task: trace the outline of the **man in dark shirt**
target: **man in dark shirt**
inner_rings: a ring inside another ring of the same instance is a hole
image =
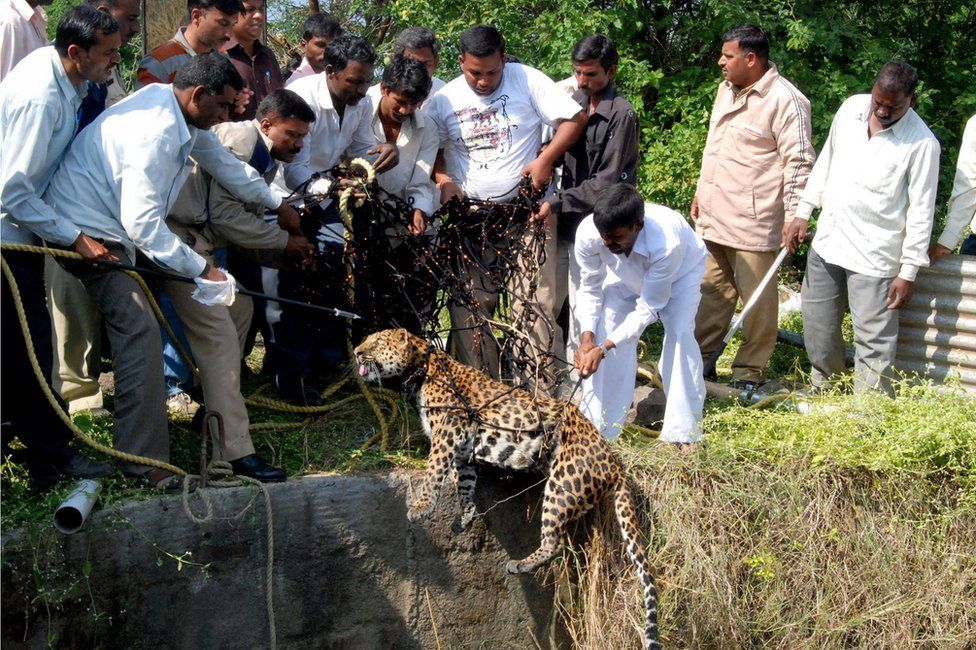
[[[577,42],[572,51],[574,74],[579,88],[572,95],[587,113],[588,119],[583,135],[565,154],[560,189],[540,206],[539,219],[556,218],[558,245],[554,294],[556,314],[561,314],[568,299],[568,328],[563,328],[567,346],[573,350],[578,343],[579,329],[572,317],[575,290],[579,280],[579,269],[572,254],[576,230],[583,218],[592,213],[599,190],[616,183],[636,184],[637,158],[637,119],[631,104],[615,90],[612,84],[619,58],[615,45],[608,37],[594,34],[585,36]]]
[[[272,51],[260,41],[266,21],[264,0],[245,0],[243,4],[244,9],[234,26],[232,34],[233,38],[226,52],[234,66],[244,80],[246,87],[253,92],[242,113],[238,113],[232,118],[237,121],[254,120],[257,107],[263,98],[273,90],[283,88],[284,84],[280,67]]]

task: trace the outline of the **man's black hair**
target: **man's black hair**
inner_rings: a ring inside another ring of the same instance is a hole
[[[738,41],[738,46],[742,51],[753,52],[760,60],[764,62],[768,61],[770,48],[768,39],[764,31],[758,26],[754,24],[748,23],[736,27],[725,33],[723,37],[723,42]]]
[[[374,65],[377,57],[373,47],[363,37],[345,33],[332,40],[326,48],[324,54],[324,62],[331,67],[333,72],[338,72],[344,69],[350,60]]]
[[[119,32],[119,26],[116,20],[109,14],[88,5],[80,5],[70,9],[62,15],[57,24],[55,43],[56,52],[63,57],[67,57],[69,46],[74,45],[79,47],[87,52],[94,45],[99,41],[100,35],[109,35]]]
[[[414,103],[421,103],[430,92],[432,81],[425,65],[419,61],[405,57],[397,54],[391,61],[388,66],[384,69],[382,77],[382,84],[390,91],[403,94]]]
[[[187,11],[188,13],[194,9],[216,9],[222,13],[235,16],[243,12],[244,8],[242,0],[187,0]]]
[[[898,93],[908,96],[914,96],[918,81],[917,73],[913,66],[904,61],[894,60],[884,64],[876,77],[874,82],[881,92],[890,93]]]
[[[612,40],[604,35],[592,34],[583,37],[573,47],[571,56],[573,61],[577,63],[594,59],[598,59],[605,72],[618,63],[619,57],[616,47]]]
[[[442,45],[438,41],[435,34],[430,28],[422,26],[415,26],[404,29],[400,32],[394,41],[392,48],[392,52],[393,56],[402,55],[406,49],[418,50],[429,48],[434,55],[438,56]]]
[[[318,37],[323,37],[331,40],[336,38],[345,32],[337,19],[326,13],[319,12],[311,15],[305,21],[303,27],[303,38],[306,42]]]
[[[621,227],[631,227],[643,219],[644,211],[644,200],[633,186],[623,183],[617,183],[608,186],[601,190],[594,204],[594,223],[599,231],[605,233]]]
[[[478,58],[482,58],[490,56],[497,52],[504,55],[504,39],[500,33],[495,27],[483,24],[478,24],[469,28],[462,33],[459,39],[459,47],[461,55],[470,54]]]
[[[266,118],[289,119],[297,119],[304,122],[311,123],[315,121],[315,113],[303,98],[296,93],[286,89],[275,89],[263,98],[257,108],[256,119],[260,121]]]
[[[178,89],[184,89],[203,86],[210,95],[222,94],[225,86],[230,86],[236,91],[242,90],[245,82],[227,57],[215,51],[191,57],[187,63],[178,70],[173,81],[173,86]]]
[[[97,8],[100,6],[104,6],[113,9],[118,8],[119,4],[119,0],[86,0],[85,4]]]

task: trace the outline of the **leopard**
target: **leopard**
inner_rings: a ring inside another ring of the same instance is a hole
[[[475,504],[476,465],[480,463],[518,471],[541,470],[545,479],[541,510],[541,539],[539,547],[525,558],[506,562],[506,570],[511,574],[530,573],[554,559],[568,542],[571,524],[605,500],[612,499],[616,521],[643,590],[645,613],[643,636],[644,647],[658,649],[658,596],[646,546],[642,541],[634,493],[623,463],[593,424],[572,403],[534,394],[492,378],[478,369],[460,363],[438,347],[400,327],[371,333],[353,350],[358,373],[365,383],[392,385],[409,393],[431,446],[423,477],[406,512],[410,522],[421,522],[433,513],[441,487],[450,478],[456,489],[462,512],[455,533],[468,528],[477,516]]]

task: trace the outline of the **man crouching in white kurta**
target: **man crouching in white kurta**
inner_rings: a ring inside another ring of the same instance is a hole
[[[635,189],[627,184],[615,184],[603,189],[594,206],[594,213],[583,220],[576,233],[575,254],[581,273],[575,311],[583,335],[574,359],[575,368],[586,378],[582,384],[580,408],[608,440],[618,437],[633,399],[637,366],[637,343],[645,328],[660,318],[665,330],[660,369],[667,401],[660,440],[682,445],[700,442],[702,409],[705,395],[701,354],[693,333],[706,252],[704,244],[680,214],[664,206],[644,202]]]

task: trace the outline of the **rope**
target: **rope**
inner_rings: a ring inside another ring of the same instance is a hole
[[[35,352],[18,286],[13,274],[6,261],[0,253],[0,265],[9,285],[31,365],[36,380],[55,413],[76,437],[90,447],[104,454],[130,463],[162,469],[180,476],[186,476],[186,472],[176,466],[154,459],[123,452],[97,442],[77,427],[65,410],[61,408],[42,371]],[[23,246],[4,243],[2,249],[23,250]]]
[[[356,380],[362,395],[366,400],[380,424],[379,432],[367,441],[363,448],[370,447],[379,437],[380,449],[384,452],[389,446],[389,423],[380,408],[370,388],[357,372]],[[348,246],[353,230],[352,220],[353,216],[348,204],[355,191],[355,187],[349,187],[340,195],[339,206],[339,212],[342,219],[347,238]],[[357,166],[365,171],[365,178],[356,177],[364,191],[375,179],[375,170],[369,162],[361,158],[351,160],[349,167]],[[347,298],[350,304],[355,304],[355,287],[353,261],[351,257],[346,256],[346,271],[348,280],[347,289]],[[354,347],[350,338],[347,338],[347,350],[350,360],[354,358]],[[364,200],[360,199],[355,203],[355,207],[360,207],[364,204]]]
[[[266,486],[258,480],[244,476],[235,476],[229,462],[212,460],[207,469],[207,486],[216,488],[239,487],[248,484],[257,486],[262,493],[267,517],[266,522],[266,534],[267,556],[266,564],[265,601],[269,625],[270,649],[276,650],[276,623],[274,607],[273,588],[274,552],[273,513],[270,494]],[[194,491],[203,503],[206,514],[198,517],[193,511],[190,504],[191,485],[202,478],[198,475],[186,475],[183,482],[182,499],[184,513],[190,520],[199,525],[206,525],[214,520],[214,508],[207,490],[201,488]],[[229,518],[233,521],[239,520],[252,508],[254,496],[237,514]]]

